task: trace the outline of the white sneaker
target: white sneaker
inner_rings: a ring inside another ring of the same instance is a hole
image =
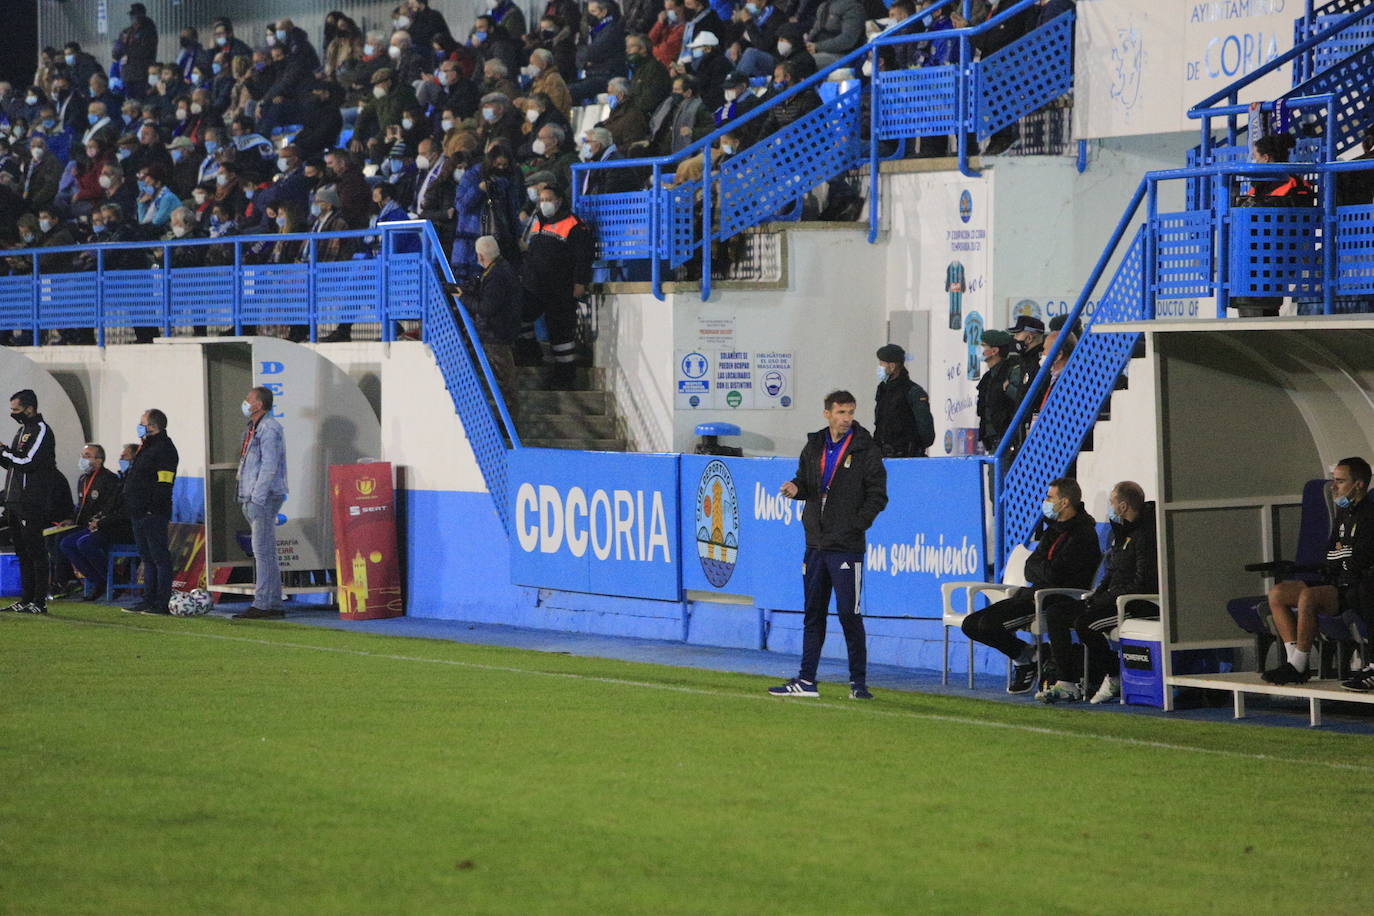
[[[1035,697],[1043,703],[1072,702],[1081,700],[1082,696],[1078,684],[1071,682],[1056,681],[1054,684],[1037,693]]]
[[[1118,677],[1104,677],[1099,688],[1090,700],[1090,704],[1103,704],[1118,699],[1120,695],[1120,682]]]

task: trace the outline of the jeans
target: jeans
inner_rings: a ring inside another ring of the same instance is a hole
[[[278,610],[282,604],[282,589],[275,530],[277,517],[283,502],[282,497],[269,497],[266,506],[250,502],[241,503],[241,508],[250,525],[252,549],[255,563],[255,589],[253,606],[263,610]]]
[[[144,602],[156,609],[166,609],[170,601],[173,571],[169,547],[169,516],[151,515],[131,520],[135,542],[143,564],[144,586]]]
[[[74,568],[81,572],[91,586],[93,594],[98,596],[105,591],[109,541],[103,533],[86,530],[77,530],[62,536],[59,547]]]
[[[803,649],[799,678],[814,683],[826,633],[826,623],[832,590],[835,596],[837,612],[847,645],[851,683],[859,685],[866,684],[866,635],[862,618],[858,612],[864,557],[862,553],[839,552],[807,548],[804,559],[804,620]]]

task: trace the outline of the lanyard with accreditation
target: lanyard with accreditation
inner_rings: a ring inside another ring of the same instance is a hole
[[[820,459],[820,486],[822,505],[823,510],[830,486],[836,471],[844,460],[853,437],[852,429],[841,441],[832,443],[827,434],[827,440],[824,445]],[[837,453],[832,464],[827,461],[833,445]]]

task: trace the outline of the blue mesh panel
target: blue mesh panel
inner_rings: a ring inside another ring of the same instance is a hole
[[[173,269],[171,273],[171,322],[173,326],[209,326],[213,328],[233,328],[233,313],[234,267],[226,266]]]
[[[1311,74],[1319,74],[1374,43],[1374,23],[1369,19],[1365,19],[1324,41],[1313,49]],[[1320,34],[1328,30],[1341,19],[1365,4],[1361,3],[1351,9],[1324,13],[1314,17],[1313,34]],[[1302,31],[1303,21],[1299,19],[1298,30]]]
[[[379,280],[379,259],[359,259],[346,261],[317,263],[315,273],[316,295],[316,321],[322,324],[345,322],[374,322],[383,320]]]
[[[32,309],[34,285],[31,275],[0,277],[0,327],[5,329],[26,328],[32,325]]]
[[[1229,146],[1223,140],[1220,145],[1214,145],[1209,155],[1203,163],[1199,146],[1189,149],[1187,155],[1187,164],[1190,168],[1202,165],[1246,163],[1249,159],[1249,145]],[[1212,187],[1213,179],[1209,176],[1197,178],[1189,178],[1185,180],[1185,205],[1187,210],[1192,211],[1208,209],[1211,205]]]
[[[424,299],[423,284],[423,274],[431,269],[420,254],[405,254],[390,255],[383,264],[385,271],[385,282],[388,289],[390,314],[393,319],[418,319],[422,316]]]
[[[425,281],[425,302],[424,333],[461,421],[499,515],[508,533],[512,530],[508,505],[507,446],[495,412],[488,406],[487,391],[481,370],[465,343],[465,337],[433,272],[428,272]]]
[[[1338,293],[1349,295],[1354,294],[1374,294],[1374,206],[1359,206],[1337,208],[1337,257]]]
[[[879,72],[877,80],[879,133],[881,140],[944,135],[956,132],[958,128],[957,107],[958,92],[957,65],[945,65]]]
[[[856,86],[728,159],[721,167],[717,185],[719,197],[719,223],[714,237],[725,239],[770,218],[784,206],[800,197],[819,184],[855,167],[861,157],[860,117],[862,106],[862,88]]]
[[[1213,224],[1211,211],[1183,212],[1158,214],[1154,222],[1156,295],[1161,299],[1207,297],[1213,294],[1212,278],[1214,271],[1212,230]]]
[[[1003,548],[1006,553],[1031,535],[1048,483],[1065,473],[1108,398],[1140,335],[1136,333],[1106,333],[1086,332],[1054,386],[1038,418],[1006,474],[999,501],[1004,515]],[[1090,319],[1085,322],[1085,332],[1100,323],[1136,320],[1144,318],[1144,300],[1142,293],[1145,227],[1141,228],[1123,257],[1108,288]]]
[[[596,259],[601,260],[619,260],[647,258],[651,256],[650,221],[651,191],[637,191],[583,196],[578,198],[576,212],[591,227],[596,238]]]
[[[38,281],[39,323],[44,328],[91,328],[95,326],[97,292],[96,273],[83,273],[57,274],[40,276]]]
[[[1374,105],[1371,96],[1371,76],[1374,72],[1374,43],[1366,46],[1360,52],[1346,58],[1286,93],[1285,98],[1331,94],[1335,97],[1335,147],[1338,154],[1359,145],[1367,128],[1374,125]],[[1318,136],[1324,136],[1327,118],[1323,118],[1311,125],[1311,134]]]
[[[1322,213],[1315,208],[1234,208],[1230,211],[1232,221],[1229,258],[1229,290],[1231,296],[1287,296],[1302,293],[1320,293],[1321,255],[1317,252]]]
[[[975,85],[978,93],[977,132],[980,138],[984,138],[1073,89],[1073,54],[1074,14],[1070,11],[1062,14],[1044,26],[1033,30],[977,64],[979,75]]]
[[[242,304],[243,324],[308,324],[310,320],[309,303],[308,264],[284,264],[243,267]]]
[[[660,237],[657,247],[660,257],[666,252],[669,266],[675,268],[689,261],[696,253],[700,236],[700,222],[696,202],[703,189],[703,181],[693,181],[660,190],[657,197],[660,208]]]
[[[158,327],[163,324],[163,310],[164,294],[163,271],[159,269],[104,271],[104,327],[109,328],[147,326]]]

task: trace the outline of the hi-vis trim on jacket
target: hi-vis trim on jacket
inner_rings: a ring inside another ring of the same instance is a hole
[[[552,236],[567,241],[572,230],[583,223],[575,214],[570,214],[555,223],[538,222],[538,228],[532,235],[543,235]]]

